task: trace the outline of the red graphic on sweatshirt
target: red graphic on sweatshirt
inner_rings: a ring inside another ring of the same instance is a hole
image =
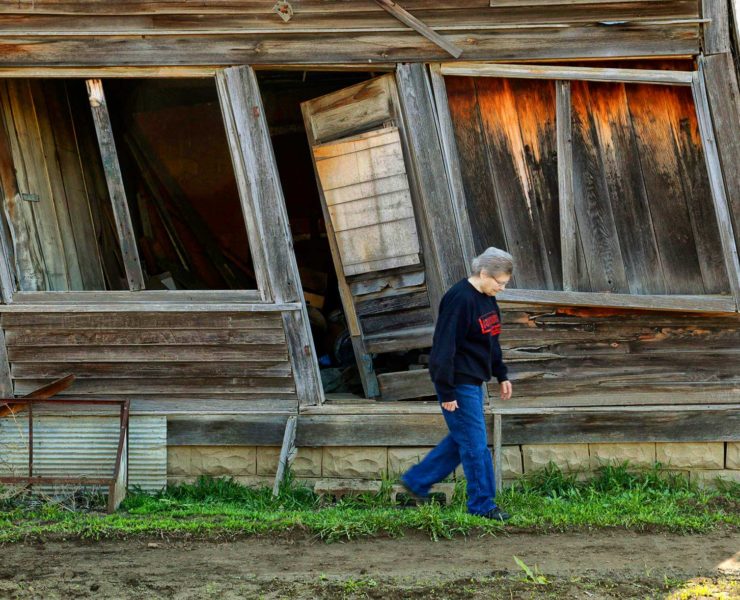
[[[499,335],[501,331],[501,322],[498,313],[494,311],[480,317],[479,322],[482,334],[488,334],[492,336]]]

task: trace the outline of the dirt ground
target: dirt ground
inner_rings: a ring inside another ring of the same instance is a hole
[[[549,535],[518,533],[435,542],[415,533],[399,539],[382,538],[329,544],[306,537],[254,538],[224,542],[143,539],[121,541],[22,543],[0,547],[0,598],[174,598],[178,599],[233,598],[496,598],[667,598],[685,588],[689,579],[707,589],[719,586],[730,593],[726,598],[740,597],[740,532],[724,531],[707,535],[681,535],[616,531],[600,531]],[[513,561],[515,555],[544,579],[536,583]]]

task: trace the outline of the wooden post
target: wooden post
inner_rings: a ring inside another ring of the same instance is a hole
[[[703,146],[714,207],[723,251],[723,255],[732,294],[736,304],[736,310],[740,310],[740,264],[737,247],[732,229],[731,218],[719,156],[704,78],[704,61],[700,57],[699,64],[699,71],[694,74],[692,89]]]
[[[569,81],[557,80],[556,85],[556,114],[558,177],[561,255],[563,291],[575,291],[577,277],[576,217],[573,187],[573,158],[572,135],[571,98],[571,85]]]
[[[236,175],[252,249],[257,248],[258,252],[253,252],[255,269],[265,299],[278,303],[300,303],[300,310],[283,312],[283,321],[296,383],[299,405],[310,405],[323,402],[323,394],[317,360],[294,252],[286,208],[256,75],[250,66],[228,68],[218,73],[217,84]]]
[[[493,420],[493,439],[494,455],[493,459],[494,465],[495,490],[497,494],[502,490],[502,419],[502,415],[499,413],[494,413]]]
[[[286,471],[289,465],[292,461],[296,452],[295,443],[297,424],[297,416],[290,416],[287,420],[282,445],[273,488],[273,496],[278,497],[280,486],[285,476]]]
[[[145,284],[129,210],[113,135],[112,127],[101,80],[97,79],[86,80],[87,88],[100,149],[107,186],[110,196],[125,269],[130,290],[135,291],[145,289]]]
[[[14,395],[14,389],[7,352],[4,328],[2,327],[0,321],[0,397],[7,398],[12,398]]]
[[[422,64],[403,64],[398,66],[396,75],[400,100],[405,123],[405,132],[409,147],[409,153],[416,177],[421,223],[425,229],[429,247],[425,249],[425,263],[431,262],[439,281],[429,281],[430,302],[436,319],[439,302],[444,292],[467,274],[462,245],[458,232],[454,215],[455,210],[446,173],[445,159],[435,125],[435,115],[430,86]]]

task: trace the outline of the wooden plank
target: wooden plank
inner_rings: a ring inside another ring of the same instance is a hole
[[[289,377],[292,373],[290,364],[287,359],[278,361],[236,362],[219,363],[211,362],[102,362],[98,361],[85,363],[54,362],[46,363],[16,363],[12,365],[11,373],[14,380],[59,378],[74,372],[77,381],[85,379],[149,378],[168,377],[175,373],[180,377],[222,378],[233,377]]]
[[[5,123],[5,113],[7,98],[4,85],[0,85],[0,190],[2,194],[2,203],[7,215],[11,215],[13,206],[19,199],[19,193],[18,184],[14,168],[9,136]],[[15,270],[16,268],[12,237],[10,227],[10,217],[8,216],[0,221],[0,295],[3,303],[12,303],[13,295],[18,286]]]
[[[238,132],[238,138],[231,141],[232,148],[239,146],[240,153],[233,160],[242,163],[241,170],[247,178],[249,196],[244,201],[253,216],[247,220],[259,221],[261,236],[255,241],[263,244],[264,263],[270,283],[271,299],[277,302],[301,302],[301,310],[283,314],[290,356],[295,372],[300,404],[314,404],[323,402],[323,392],[299,275],[294,253],[286,209],[256,75],[250,67],[235,67],[224,70],[219,76],[221,94],[227,96],[235,129],[227,131],[231,135]]]
[[[629,293],[622,251],[610,200],[608,182],[603,168],[599,138],[598,123],[591,116],[594,106],[599,100],[598,90],[584,82],[575,82],[571,85],[573,117],[573,165],[576,215],[578,232],[590,285],[588,289],[595,292]]]
[[[14,397],[13,382],[11,378],[10,365],[8,357],[4,330],[0,327],[0,393],[2,398],[10,398]]]
[[[65,330],[70,329],[135,329],[144,327],[148,329],[198,329],[202,328],[219,329],[270,329],[281,328],[282,321],[278,310],[272,312],[270,305],[252,305],[252,310],[246,309],[241,313],[238,306],[232,306],[230,311],[211,311],[209,306],[204,310],[151,312],[151,305],[144,308],[137,306],[135,311],[112,312],[111,308],[103,307],[97,312],[85,312],[74,306],[70,311],[51,312],[40,310],[2,314],[0,322],[5,330],[17,327],[27,327]]]
[[[421,326],[433,325],[434,319],[431,307],[426,307],[399,311],[387,314],[366,316],[362,320],[363,331],[366,335],[370,335],[382,332],[389,332],[398,333],[404,329],[415,328]]]
[[[285,360],[288,356],[285,344],[276,344],[251,347],[241,345],[231,346],[205,347],[173,345],[167,346],[122,346],[110,347],[88,346],[36,347],[16,347],[7,349],[11,364],[18,362],[70,362],[126,362],[159,361],[171,362],[182,361],[186,362],[201,361],[205,362],[218,361],[228,361],[232,362]]]
[[[500,208],[491,189],[491,181],[492,175],[487,143],[481,115],[481,105],[478,94],[476,79],[465,77],[447,77],[445,81],[454,132],[461,160],[460,165],[466,203],[466,211],[469,216],[473,245],[472,257],[476,256],[490,245],[501,248],[507,248],[507,242]],[[486,214],[486,219],[476,218],[481,214]]]
[[[399,331],[364,336],[366,349],[369,353],[376,353],[393,352],[419,348],[431,347],[433,334],[433,326],[406,329]]]
[[[740,245],[740,171],[737,167],[740,163],[740,138],[737,134],[740,129],[740,91],[732,57],[729,53],[702,58],[703,71],[710,111],[720,159],[731,221],[734,230],[736,246]],[[740,29],[736,32],[740,35]]]
[[[495,488],[495,492],[498,493],[502,490],[502,465],[503,461],[502,454],[502,418],[500,414],[495,414],[493,418],[493,431],[492,440],[494,448],[493,456],[494,464]]]
[[[736,310],[740,310],[740,264],[737,247],[733,233],[729,208],[714,130],[705,81],[703,60],[699,60],[699,72],[695,75],[692,87],[702,139],[712,195],[723,251],[724,258],[731,290],[736,303]]]
[[[364,317],[370,315],[394,312],[398,310],[405,310],[424,307],[429,307],[429,300],[428,295],[425,289],[412,289],[403,293],[385,294],[381,296],[373,297],[361,297],[356,304],[357,312],[360,317]]]
[[[68,115],[61,116],[51,114],[47,102],[43,81],[30,81],[39,146],[34,150],[43,162],[44,173],[51,193],[48,200],[50,217],[55,223],[62,245],[67,274],[67,285],[60,289],[83,290],[83,278],[79,255],[83,249],[78,252],[72,220],[73,216],[78,216],[69,210],[74,204],[74,200],[70,201],[60,163],[61,154],[52,126],[52,119],[55,115],[58,123],[69,119]],[[91,230],[86,234],[91,238]]]
[[[731,50],[729,25],[730,21],[729,8],[729,2],[726,0],[702,0],[701,4],[702,16],[710,21],[703,24],[703,50],[704,55],[727,53]]]
[[[117,230],[130,290],[140,290],[145,288],[145,283],[126,197],[111,124],[101,80],[87,80],[86,84],[91,105],[97,136]]]
[[[441,63],[441,75],[540,79],[578,81],[592,81],[634,83],[638,82],[667,85],[691,85],[691,72],[660,70],[608,68],[580,67],[566,67],[531,65],[516,65],[468,63],[462,61],[453,63]]]
[[[351,338],[353,349],[364,391],[366,397],[371,398],[378,397],[381,393],[379,387],[378,379],[373,366],[372,358],[367,349],[362,335],[353,335]]]
[[[236,303],[254,303],[262,300],[259,292],[255,290],[242,290],[238,291],[222,290],[141,290],[137,292],[119,291],[112,291],[98,292],[94,291],[62,292],[17,292],[14,296],[14,302],[21,304],[41,304],[64,303],[78,304],[105,303],[160,303],[165,302],[188,303],[209,303],[226,304],[231,302]]]
[[[469,266],[476,255],[474,240],[465,198],[464,184],[451,113],[446,89],[445,80],[441,72],[441,64],[433,63],[429,67],[436,112],[438,128],[451,195],[454,208],[453,212],[462,246],[465,264]]]
[[[547,414],[511,415],[503,419],[503,439],[505,444],[628,442],[668,442],[733,441],[740,438],[740,409],[736,406],[712,410],[642,411],[637,412],[618,410],[606,412],[580,412],[551,415]]]
[[[403,113],[410,161],[413,165],[418,188],[417,213],[421,226],[427,233],[421,237],[429,242],[425,255],[427,270],[432,269],[438,274],[440,288],[436,289],[434,278],[429,280],[428,286],[432,308],[436,315],[441,294],[467,274],[468,270],[454,219],[449,218],[455,208],[452,199],[441,144],[435,124],[435,109],[430,87],[423,65],[399,65],[396,75],[399,98]]]
[[[637,295],[606,293],[576,292],[563,292],[543,290],[522,290],[509,289],[497,295],[499,302],[526,303],[539,303],[551,305],[570,306],[586,306],[620,308],[631,308],[645,310],[687,311],[714,313],[722,313],[733,312],[734,299],[730,296],[707,295],[703,296],[671,295]]]
[[[79,132],[75,130],[68,94],[67,83],[43,82],[42,88],[53,136],[53,144],[49,149],[47,163],[56,156],[64,192],[55,204],[61,223],[63,213],[67,213],[74,240],[73,250],[78,260],[82,284],[81,289],[90,290],[106,290],[99,248],[96,239],[91,213],[91,191],[87,189],[83,173],[84,167],[78,143]]]
[[[260,64],[297,64],[296,56],[305,56],[311,64],[350,63],[387,63],[392,54],[392,60],[402,62],[447,60],[447,52],[412,31],[352,33],[328,32],[289,35],[278,33],[244,35],[234,33],[223,35],[115,35],[111,36],[17,35],[3,36],[3,53],[0,62],[3,66],[98,66],[102,62],[109,66],[201,65]],[[699,24],[693,21],[667,24],[660,22],[620,23],[607,27],[597,27],[584,23],[566,27],[524,28],[513,26],[507,29],[451,31],[447,38],[462,49],[469,60],[533,60],[583,58],[583,47],[589,47],[589,58],[605,58],[647,56],[683,56],[699,54]]]
[[[418,370],[380,374],[378,376],[379,389],[383,400],[401,400],[415,398],[419,398],[436,395],[429,373],[428,369],[420,369]]]
[[[598,199],[606,204],[614,220],[628,291],[633,294],[701,294],[705,292],[702,281],[690,218],[681,183],[674,142],[671,138],[670,114],[666,108],[674,99],[675,88],[659,88],[647,85],[630,85],[629,93],[645,94],[643,101],[629,102],[625,84],[588,85],[588,92],[592,129],[606,185],[606,197]]]
[[[507,415],[502,419],[502,438],[505,444],[560,443],[703,441],[737,441],[740,437],[740,410],[737,406],[705,409],[695,407],[691,409],[620,411],[549,414]],[[376,414],[370,411],[353,415],[331,414],[299,415],[296,442],[297,447],[358,446],[433,446],[448,433],[437,405],[435,414]],[[168,445],[280,445],[287,416],[267,418],[251,417],[183,418],[168,418]],[[486,415],[487,426],[491,427],[492,415]]]
[[[390,88],[393,84],[392,74],[371,79],[302,104],[304,117],[312,145],[343,137],[349,136],[358,131],[363,131],[380,126],[385,122],[394,118],[395,114]]]
[[[6,345],[11,346],[73,346],[77,345],[92,346],[140,345],[144,346],[185,344],[190,345],[246,345],[277,344],[286,342],[285,333],[280,329],[179,329],[175,330],[157,329],[106,329],[84,330],[43,330],[35,328],[17,329],[6,329]]]
[[[74,385],[68,390],[57,393],[58,397],[83,397],[94,396],[105,397],[145,395],[165,395],[190,394],[194,397],[215,394],[221,397],[230,396],[247,397],[252,394],[287,394],[296,392],[292,377],[278,378],[255,378],[251,377],[231,378],[178,378],[176,367],[173,371],[173,377],[152,379],[131,378],[105,379],[100,380],[92,379],[76,380]],[[50,381],[47,380],[15,380],[15,395],[26,395]]]
[[[556,110],[558,177],[561,256],[563,291],[575,291],[577,283],[577,245],[576,218],[573,189],[573,158],[572,135],[571,98],[570,81],[558,81],[556,85]]]
[[[54,207],[54,196],[47,170],[35,101],[38,82],[26,81],[14,81],[7,84],[6,126],[9,133],[14,165],[20,196],[9,214],[16,217],[12,225],[15,237],[16,255],[20,260],[27,258],[31,264],[21,266],[19,276],[21,289],[67,290],[70,282],[64,243]],[[38,202],[28,202],[23,194],[38,198]]]
[[[415,17],[401,6],[391,0],[376,0],[376,3],[399,20],[407,25],[443,49],[457,59],[463,53],[462,49],[449,41],[443,36],[437,33],[422,21]]]
[[[259,303],[240,303],[236,302],[222,303],[182,303],[174,301],[170,303],[145,302],[119,302],[84,304],[75,303],[47,304],[16,304],[0,306],[0,313],[37,313],[41,312],[74,313],[84,313],[129,312],[133,313],[156,312],[211,312],[215,313],[240,311],[251,312],[288,312],[300,310],[302,306],[298,303],[277,304]]]

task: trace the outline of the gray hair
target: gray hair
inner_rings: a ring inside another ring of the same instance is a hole
[[[472,275],[479,275],[482,270],[485,270],[487,274],[494,276],[497,274],[503,274],[510,275],[513,273],[514,263],[512,255],[505,251],[494,247],[489,247],[478,256],[472,260]]]

